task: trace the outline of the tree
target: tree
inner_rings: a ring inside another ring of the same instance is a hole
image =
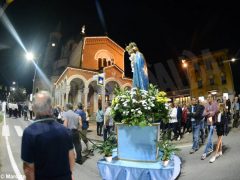
[[[9,98],[10,102],[21,102],[26,101],[27,97],[26,95],[26,91],[25,88],[17,88],[15,89],[17,90],[11,91]]]

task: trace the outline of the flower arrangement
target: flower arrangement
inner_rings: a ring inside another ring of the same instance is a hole
[[[166,97],[166,93],[162,91],[159,91],[155,85],[150,84],[148,91],[143,90],[138,88],[133,88],[130,90],[125,90],[115,89],[115,97],[112,101],[112,111],[111,111],[114,121],[117,122],[127,124],[131,126],[146,126],[151,125],[151,123],[155,122],[160,120],[164,122],[168,122],[168,110],[165,104],[170,100]]]

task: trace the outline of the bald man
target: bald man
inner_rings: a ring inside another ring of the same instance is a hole
[[[55,121],[52,114],[51,97],[49,93],[45,91],[41,91],[34,96],[33,105],[33,110],[36,115],[36,120],[29,126],[25,129],[23,135],[22,140],[21,157],[23,161],[23,167],[25,175],[27,180],[40,179],[63,180],[72,180],[72,175],[73,167],[75,163],[75,155],[74,155],[72,138],[69,131],[61,124]]]

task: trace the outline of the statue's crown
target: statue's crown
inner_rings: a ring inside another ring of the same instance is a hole
[[[134,53],[134,50],[138,50],[137,46],[135,42],[130,42],[128,46],[127,45],[125,49],[130,55],[133,51]]]

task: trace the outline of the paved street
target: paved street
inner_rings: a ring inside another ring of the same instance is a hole
[[[209,163],[210,155],[204,160],[199,160],[204,150],[205,146],[202,146],[197,152],[193,154],[189,154],[191,147],[189,143],[181,146],[184,146],[179,154],[182,160],[182,167],[181,174],[178,180],[193,180],[191,179],[198,180],[239,180],[240,178],[239,170],[240,164],[240,158],[239,153],[240,145],[239,136],[240,138],[240,133],[239,129],[232,129],[228,136],[223,136],[223,155],[213,163]],[[214,134],[214,141],[216,144],[216,134]],[[191,137],[191,134],[188,135]]]
[[[240,143],[239,139],[240,135],[240,129],[233,129],[228,136],[224,137],[223,141],[224,147],[223,152],[223,156],[216,160],[213,164],[209,163],[210,156],[204,160],[200,160],[200,158],[204,148],[203,146],[194,154],[189,155],[189,151],[191,148],[191,144],[192,134],[185,135],[181,141],[173,141],[177,146],[181,148],[179,155],[181,157],[182,163],[181,176],[177,179],[182,180],[206,180],[226,180],[224,179],[233,180],[239,180],[240,178],[239,170],[240,164],[240,157],[239,155]],[[23,175],[22,168],[22,162],[20,158],[21,141],[22,133],[23,129],[31,123],[19,118],[18,119],[12,118],[6,118],[6,124],[2,123],[0,129],[1,133],[0,144],[0,161],[1,165],[0,170],[0,175],[4,176],[8,175],[12,175],[13,179],[17,179],[15,174]],[[86,158],[83,165],[76,164],[74,171],[74,175],[75,179],[94,180],[99,180],[100,178],[98,172],[96,163],[102,156],[96,153],[95,152],[94,156],[90,156]],[[95,142],[102,140],[102,137],[96,136],[95,128],[96,128],[94,121],[90,125],[90,131],[87,136]],[[216,134],[214,137],[214,142],[216,142]],[[1,179],[7,179],[6,177]]]

